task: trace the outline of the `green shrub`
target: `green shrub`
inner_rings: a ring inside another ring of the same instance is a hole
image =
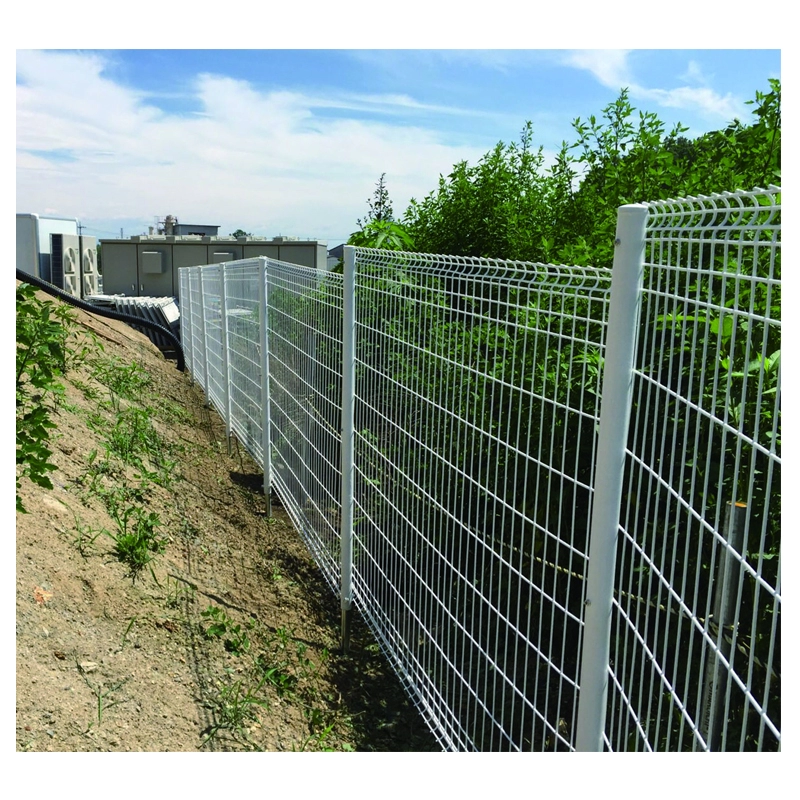
[[[65,391],[60,379],[66,371],[66,346],[74,316],[67,306],[37,298],[35,288],[22,282],[16,289],[16,442],[17,486],[16,505],[17,511],[27,513],[19,495],[21,477],[27,477],[39,486],[49,489],[54,487],[48,475],[57,467],[51,462],[52,451],[49,446],[51,432],[56,426],[51,417]]]

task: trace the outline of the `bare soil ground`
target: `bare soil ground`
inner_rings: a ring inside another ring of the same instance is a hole
[[[55,417],[53,491],[23,481],[21,496],[29,513],[16,515],[16,739],[18,751],[114,751],[325,750],[422,751],[439,749],[363,624],[355,620],[351,653],[339,652],[339,606],[282,508],[266,503],[260,470],[235,442],[229,456],[223,425],[214,411],[206,408],[201,391],[143,336],[125,325],[76,311],[77,322],[103,346],[65,378],[66,395]],[[136,568],[119,557],[121,532],[141,531],[150,536],[149,562]],[[149,442],[142,456],[118,441],[126,431],[130,441]],[[122,365],[125,385],[112,377]]]

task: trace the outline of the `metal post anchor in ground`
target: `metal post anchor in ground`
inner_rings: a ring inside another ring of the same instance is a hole
[[[343,342],[342,346],[343,360],[342,391],[341,471],[342,475],[341,494],[340,568],[341,578],[340,592],[342,616],[341,646],[344,653],[349,650],[352,609],[352,580],[353,564],[352,553],[354,490],[353,484],[354,442],[355,349],[355,247],[344,246],[343,294]]]
[[[632,398],[634,354],[642,290],[647,206],[637,204],[619,207],[618,212],[604,364],[585,602],[584,611],[584,633],[581,657],[580,690],[575,748],[580,751],[602,751],[607,697],[613,587],[626,444]]]
[[[735,630],[729,640],[725,633],[733,624],[736,614],[738,578],[741,573],[737,556],[741,556],[743,550],[747,508],[745,503],[728,504],[723,532],[728,546],[722,549],[714,584],[714,603],[712,620],[715,624],[717,651],[708,653],[706,664],[700,731],[709,751],[716,752],[722,750],[722,733],[725,721],[725,702],[729,670],[722,661],[730,663]]]

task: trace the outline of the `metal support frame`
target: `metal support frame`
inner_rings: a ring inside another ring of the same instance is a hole
[[[343,341],[341,463],[342,475],[341,526],[340,556],[341,560],[341,602],[342,620],[341,645],[344,652],[348,652],[352,611],[352,577],[353,565],[352,552],[354,496],[353,491],[354,463],[354,413],[355,377],[355,247],[346,245],[344,249],[343,320]]]
[[[703,715],[701,721],[701,734],[707,743],[708,751],[719,751],[722,747],[722,733],[725,723],[726,685],[729,679],[729,672],[722,660],[730,662],[732,644],[731,638],[726,636],[728,627],[732,625],[735,619],[738,582],[737,560],[734,554],[743,553],[747,512],[747,504],[736,502],[727,506],[724,529],[727,546],[722,548],[719,558],[714,586],[714,605],[712,618],[716,626],[716,649],[720,656],[710,652],[706,664],[703,698]]]
[[[199,273],[200,301],[200,307],[203,309],[201,327],[201,337],[203,350],[202,359],[204,366],[204,384],[203,389],[205,396],[205,404],[209,409],[211,406],[210,383],[208,365],[207,340],[207,331],[205,307],[205,302],[203,281],[204,271],[200,268]]]
[[[227,318],[227,299],[226,284],[228,271],[223,263],[220,268],[220,313],[221,335],[224,376],[224,400],[226,412],[225,417],[227,448],[228,455],[232,454],[232,417],[230,383],[231,379],[230,372],[230,363],[228,343]]]
[[[343,275],[262,258],[237,261],[222,288],[228,397],[215,386],[214,405],[264,470],[265,491],[276,492],[341,604],[341,650],[348,652],[356,605],[445,750],[780,750],[780,528],[774,488],[780,482],[780,189],[756,190],[619,208],[614,269],[530,264],[346,247]],[[196,272],[182,269],[187,354],[199,385],[209,387],[206,342],[214,349],[217,291]],[[737,452],[733,473],[698,472],[693,465],[725,448]],[[767,312],[759,316],[742,287],[754,287],[766,297]],[[732,418],[732,402],[752,403],[753,421]],[[764,657],[748,647],[763,636]],[[716,485],[734,486],[707,502]]]
[[[267,308],[268,292],[267,271],[266,267],[267,261],[265,257],[259,257],[259,310],[261,357],[262,421],[262,454],[264,475],[263,480],[263,491],[268,500],[270,496],[271,471],[271,429],[269,370],[269,344]]]
[[[643,204],[622,205],[618,210],[602,391],[587,581],[584,610],[584,632],[580,678],[580,694],[575,747],[580,751],[602,751],[607,699],[611,621],[617,539],[627,437],[632,398],[635,345],[642,291],[646,221],[648,212]]]
[[[194,367],[192,361],[191,332],[191,305],[190,272],[187,270],[180,272],[180,299],[179,304],[181,341],[184,351],[185,362],[190,384],[193,384],[193,373]]]

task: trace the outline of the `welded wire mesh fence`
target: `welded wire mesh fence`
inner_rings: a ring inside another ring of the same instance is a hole
[[[648,225],[619,247],[614,286],[624,285],[631,302],[612,301],[612,271],[348,248],[344,276],[266,259],[181,270],[182,332],[191,371],[229,427],[260,463],[346,610],[352,604],[367,621],[445,750],[689,749],[775,750],[780,744],[780,313],[780,197],[778,189],[648,205],[634,210]],[[630,425],[609,423],[615,401],[600,380],[622,374],[623,419],[630,408]],[[598,454],[619,452],[616,497],[597,476]],[[628,337],[628,367],[618,345]]]
[[[575,727],[583,584],[573,576],[585,574],[600,360],[602,356],[610,279],[609,271],[358,250],[356,266],[354,600],[382,641],[448,749],[566,749]]]
[[[634,373],[631,431],[626,457],[613,620],[607,745],[615,749],[691,750],[776,750],[780,742],[780,189],[649,204],[640,331]]]
[[[315,557],[331,587],[338,592],[340,579],[339,544],[341,509],[341,407],[342,337],[342,276],[284,263],[268,262],[266,273],[266,304],[269,322],[269,374],[272,456],[272,484]]]

